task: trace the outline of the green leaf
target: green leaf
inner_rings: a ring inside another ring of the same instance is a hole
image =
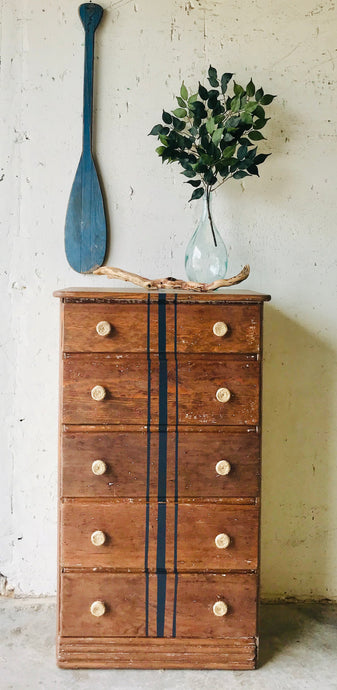
[[[247,156],[248,150],[247,146],[244,145],[239,147],[237,153],[237,159],[241,161]]]
[[[260,131],[251,131],[253,132],[249,132],[248,137],[253,141],[258,141],[264,139],[266,139],[265,138]]]
[[[236,179],[241,179],[249,175],[250,174],[242,170],[239,170],[233,174],[233,178]]]
[[[251,113],[255,111],[258,106],[258,104],[254,101],[250,101],[246,103],[244,107],[245,111]]]
[[[168,145],[168,141],[166,136],[161,134],[159,135],[159,139],[164,146],[167,146]]]
[[[189,132],[191,135],[191,136],[195,138],[196,137],[198,133],[198,129],[197,128],[192,126],[189,130]]]
[[[195,177],[196,173],[194,170],[184,170],[181,174],[189,178],[191,178]]]
[[[201,184],[201,180],[188,180],[184,183],[189,184],[194,187],[199,187]]]
[[[240,122],[240,117],[238,116],[233,116],[229,118],[226,123],[226,128],[227,130],[231,129],[235,129]]]
[[[206,153],[201,153],[200,155],[200,159],[201,163],[207,166],[208,166],[212,165],[213,161],[213,160],[212,156]]]
[[[180,92],[180,96],[186,101],[188,98],[188,92],[186,87],[183,81],[181,87]]]
[[[253,120],[251,113],[244,111],[241,115],[241,121],[245,124],[252,124]]]
[[[163,110],[162,119],[164,123],[168,124],[172,124],[172,116],[167,112]]]
[[[219,146],[217,145],[219,144],[223,134],[224,128],[219,127],[214,131],[212,136],[212,140],[215,146]]]
[[[248,171],[251,175],[254,175],[259,176],[259,172],[257,167],[254,163],[253,165],[249,166]]]
[[[273,101],[276,96],[274,95],[268,94],[264,94],[260,100],[261,105],[268,105]]]
[[[191,95],[188,99],[188,104],[190,105],[196,101],[198,97],[198,94],[195,94]]]
[[[222,154],[222,158],[230,158],[234,154],[236,149],[236,145],[231,145],[233,146],[229,146],[224,149]]]
[[[235,112],[239,111],[240,107],[240,95],[238,95],[232,99],[230,109],[234,112]]]
[[[149,136],[152,135],[158,135],[160,134],[163,127],[161,124],[156,124],[152,129],[149,134]]]
[[[217,70],[211,66],[210,65],[208,72],[208,78],[209,82],[212,87],[218,87],[219,85],[219,83],[217,77]]]
[[[179,96],[176,97],[179,107],[180,106],[184,108],[186,108],[186,104],[184,100]]]
[[[155,150],[158,154],[160,157],[166,149],[166,147],[165,146],[161,146],[155,149]]]
[[[238,168],[239,162],[237,159],[233,159],[233,161],[230,165],[230,169],[232,173],[233,172]]]
[[[244,94],[244,90],[242,86],[235,82],[234,83],[234,94],[237,96],[242,96],[240,95]]]
[[[172,120],[174,129],[178,131],[179,132],[184,130],[185,128],[186,123],[183,121],[175,117],[173,117]]]
[[[204,165],[200,159],[199,159],[195,165],[193,165],[193,169],[194,169],[196,173],[203,173],[207,172],[208,168],[205,164]]]
[[[209,96],[208,90],[203,86],[202,86],[199,81],[199,87],[198,91],[199,95],[203,100],[207,100]]]
[[[257,150],[257,147],[255,147],[248,152],[247,157],[249,159],[250,159],[252,163],[254,158],[255,158]]]
[[[258,165],[264,162],[268,156],[272,155],[270,154],[260,154],[255,157],[254,162],[257,166]]]
[[[207,118],[207,112],[204,103],[201,101],[196,100],[191,106],[192,111],[195,115],[196,116],[201,119]]]
[[[184,118],[187,116],[187,112],[186,109],[182,108],[178,108],[172,111],[173,115],[174,115],[178,118]]]
[[[249,97],[250,97],[254,96],[255,92],[255,86],[251,78],[250,81],[247,86],[246,88],[246,92]]]
[[[262,88],[260,88],[256,91],[255,96],[256,101],[260,101],[264,94],[264,92]]]
[[[195,190],[194,190],[190,199],[188,200],[191,201],[196,199],[200,199],[204,194],[204,188],[200,188]]]
[[[261,129],[265,126],[267,122],[270,118],[264,118],[266,119],[260,118],[262,119],[257,119],[254,123],[254,129],[256,130]]]
[[[258,105],[255,110],[254,112],[254,116],[258,118],[265,118],[265,111],[261,105]]]
[[[242,137],[239,140],[240,145],[244,146],[248,146],[247,147],[251,145],[251,143],[248,138]]]
[[[211,134],[214,132],[215,128],[215,122],[213,117],[212,117],[207,120],[206,125],[207,132]]]
[[[211,186],[215,184],[217,180],[217,178],[214,174],[212,170],[213,169],[211,169],[207,171],[204,176],[204,179],[207,184]]]
[[[233,76],[233,74],[231,73],[224,73],[221,78],[221,89],[223,94],[225,94],[227,89],[228,84],[231,79]]]
[[[228,165],[224,164],[220,164],[218,170],[219,174],[224,178],[227,177],[229,173],[229,169]]]

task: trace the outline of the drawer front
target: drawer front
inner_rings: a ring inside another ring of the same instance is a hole
[[[63,351],[68,352],[148,352],[158,352],[159,343],[158,336],[158,305],[152,301],[151,307],[145,304],[95,303],[65,303],[64,311]],[[194,353],[255,353],[260,351],[260,305],[178,304],[176,309],[172,304],[165,304],[165,340],[161,345],[169,352]]]
[[[154,571],[158,562],[157,557],[164,538],[166,545],[165,554],[160,556],[166,570],[174,570],[175,558],[178,570],[255,570],[257,566],[258,544],[258,510],[256,506],[227,506],[219,504],[185,504],[178,504],[178,516],[173,504],[164,505],[150,504],[148,521],[147,566]],[[147,515],[144,503],[102,503],[68,502],[62,505],[62,564],[66,567],[101,567],[138,569],[143,570],[145,566],[145,550]],[[93,535],[98,533],[103,534],[104,542],[97,545],[92,543]],[[164,531],[158,536],[159,524],[163,524],[164,519]],[[222,544],[225,537],[228,543]]]
[[[203,305],[199,304],[191,305],[178,304],[177,313],[176,342],[177,352],[188,353],[208,352],[212,353],[257,353],[260,349],[260,307],[256,305]]]
[[[259,387],[260,373],[259,362],[255,360],[238,360],[216,357],[207,359],[195,357],[182,356],[178,363],[178,398],[177,402],[179,424],[256,425],[259,420]],[[216,396],[221,390],[228,391],[230,396],[226,402],[219,401]]]
[[[259,362],[253,359],[232,359],[216,357],[208,358],[181,356],[176,364],[175,357],[170,357],[164,362],[153,356],[150,366],[145,355],[134,356],[130,355],[74,354],[64,356],[63,422],[67,424],[147,424],[149,411],[152,425],[164,420],[167,424],[175,424],[177,414],[179,424],[256,425],[259,420],[259,381],[260,373]],[[92,390],[98,386],[102,387],[105,397],[99,401],[92,399]],[[223,402],[216,398],[220,390],[228,392],[229,399]]]
[[[115,424],[146,424],[148,413],[148,366],[146,356],[85,354],[72,354],[64,357],[63,364],[63,422],[70,424],[102,424],[106,423]],[[97,386],[103,387],[105,392],[105,399],[98,401],[93,399],[91,392]],[[154,385],[150,396],[154,402],[159,397]],[[154,376],[156,383],[159,376]],[[154,362],[152,369],[156,366]]]
[[[94,303],[67,303],[64,308],[63,351],[68,352],[147,352],[147,304]]]
[[[252,430],[248,433],[204,432],[191,433],[178,430],[178,436],[173,432],[152,433],[142,432],[67,432],[62,434],[61,447],[62,461],[61,484],[61,497],[146,497],[147,483],[149,479],[149,497],[157,498],[158,482],[159,447],[163,445],[163,441],[158,442],[161,435],[166,443],[166,473],[166,496],[173,497],[176,491],[176,465],[178,470],[178,494],[180,498],[189,497],[253,497],[259,494],[259,435]],[[93,463],[98,460],[105,464],[93,468]],[[93,473],[103,471],[102,475]],[[147,470],[149,460],[149,476]]]
[[[219,504],[206,504],[200,505],[192,504],[181,504],[178,509],[177,532],[177,564],[178,570],[207,570],[211,571],[224,570],[253,570],[257,569],[258,549],[258,524],[259,514],[256,506],[227,506]],[[173,520],[168,520],[167,543],[174,542],[174,533],[169,533],[173,527]],[[166,561],[170,563],[169,552]]]
[[[73,573],[64,573],[61,578],[61,636],[106,637],[145,637],[146,633],[150,637],[173,637],[173,632],[177,638],[205,638],[252,637],[256,635],[256,576],[252,574],[219,575],[213,574],[183,574],[179,575],[169,574],[165,576],[166,594],[165,601],[159,602],[157,598],[158,580],[161,576],[150,574],[146,580],[145,574]],[[91,604],[97,600],[103,603],[105,611],[101,616],[96,617],[90,613]],[[212,607],[218,602],[225,602],[227,609],[226,615],[216,616]],[[162,608],[162,630],[158,630],[158,608]]]

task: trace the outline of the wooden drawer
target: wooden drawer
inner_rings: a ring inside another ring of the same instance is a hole
[[[255,353],[260,351],[260,305],[200,304],[179,304],[176,310],[172,304],[166,304],[165,335],[162,345],[167,352],[196,353]],[[153,302],[149,308],[146,304],[94,303],[66,303],[64,309],[64,325],[62,349],[66,352],[152,352],[158,352],[158,305]],[[106,335],[100,335],[95,326],[104,321],[110,326],[110,332]],[[225,335],[216,335],[213,331],[214,324],[225,323],[227,330]]]
[[[191,305],[179,304],[177,311],[176,346],[178,352],[195,353],[201,352],[214,353],[254,353],[260,351],[260,305],[207,305],[197,304]],[[219,322],[226,325],[227,329],[225,335],[216,335],[213,331],[214,325]]]
[[[147,464],[149,460],[149,497],[156,498],[158,490],[159,432],[89,432],[77,431],[69,431],[62,433],[61,444],[62,467],[61,478],[61,497],[146,497],[147,487]],[[167,452],[167,471],[166,494],[169,498],[176,494],[176,467],[178,471],[178,494],[180,498],[189,497],[251,497],[259,495],[259,436],[254,429],[240,433],[230,433],[222,431],[192,433],[179,430],[177,437],[175,432],[161,432],[165,437]],[[94,475],[92,467],[94,460],[104,461],[106,468],[104,474]],[[216,469],[218,462],[225,460],[230,464],[225,469],[218,467],[219,472],[229,470],[227,475],[220,475]]]
[[[164,361],[153,356],[150,368],[146,355],[69,354],[64,356],[63,367],[63,424],[146,424],[150,412],[151,424],[175,424],[177,419],[179,424],[256,425],[259,420],[259,393],[260,371],[259,362],[252,357],[218,356],[206,357],[181,355],[177,361],[170,356]],[[107,396],[99,402],[91,398],[91,390],[98,385],[104,387]],[[227,388],[231,394],[228,402],[219,402],[215,396],[220,388]]]
[[[69,303],[64,305],[63,351],[68,352],[146,352],[148,339],[147,328],[147,304],[93,303]],[[101,322],[107,322],[112,330],[106,335],[99,335],[95,327]]]
[[[256,506],[245,505],[199,504],[189,503],[179,504],[177,518],[174,504],[160,505],[153,503],[149,505],[148,528],[148,555],[147,565],[152,571],[156,569],[158,550],[161,546],[158,530],[158,517],[160,509],[160,520],[165,520],[166,539],[165,566],[166,570],[173,570],[175,565],[178,569],[187,571],[196,570],[214,571],[223,570],[255,570],[257,566],[258,544],[258,510]],[[61,558],[63,567],[105,567],[119,569],[143,570],[145,566],[145,549],[147,516],[145,503],[127,502],[121,503],[74,501],[63,503],[61,510],[62,547]],[[91,541],[91,535],[97,531],[102,532],[106,541],[97,547]],[[229,541],[227,548],[218,548],[214,539],[219,535],[228,535]]]
[[[61,636],[104,637],[144,637],[147,631],[149,637],[157,637],[157,627],[158,605],[164,608],[164,637],[172,637],[174,631],[178,638],[208,638],[253,637],[256,633],[256,576],[252,574],[219,575],[213,574],[182,574],[177,576],[170,574],[165,576],[166,591],[165,602],[157,602],[157,581],[159,576],[153,574],[148,576],[147,584],[145,574],[77,573],[64,573],[61,577]],[[105,607],[105,613],[99,617],[93,616],[89,610],[94,601],[102,601]],[[213,612],[213,604],[222,600],[227,606],[227,614],[217,617]]]

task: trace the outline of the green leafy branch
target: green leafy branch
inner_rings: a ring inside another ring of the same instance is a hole
[[[266,117],[264,106],[268,106],[276,96],[265,94],[262,88],[256,89],[251,78],[245,89],[233,80],[231,96],[228,92],[228,87],[234,75],[230,73],[224,73],[219,80],[216,68],[210,66],[208,72],[208,81],[211,88],[207,88],[199,83],[198,92],[190,95],[183,81],[177,101],[179,106],[169,113],[163,110],[161,123],[154,126],[149,134],[157,136],[161,145],[155,150],[164,162],[178,162],[183,169],[181,174],[189,179],[185,182],[194,188],[190,201],[206,196],[208,212],[215,242],[215,238],[209,204],[210,193],[229,179],[242,179],[248,176],[259,176],[259,167],[270,154],[257,153],[257,143],[265,138],[261,132],[270,118]]]

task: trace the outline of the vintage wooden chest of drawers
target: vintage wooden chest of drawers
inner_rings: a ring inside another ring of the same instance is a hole
[[[248,669],[256,666],[258,633],[261,394],[262,312],[267,295],[239,291],[205,294],[178,292],[157,293],[138,290],[70,289],[54,293],[61,299],[61,358],[58,627],[58,662],[61,667],[134,668],[195,668]]]

